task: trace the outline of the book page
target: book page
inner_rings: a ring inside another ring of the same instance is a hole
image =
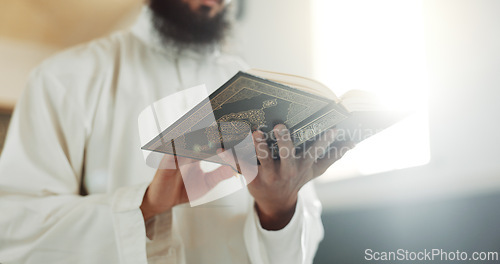
[[[349,112],[362,111],[375,111],[390,110],[382,104],[378,97],[374,94],[366,91],[360,90],[351,90],[343,94],[340,98],[340,102]]]
[[[274,72],[258,69],[250,69],[245,72],[253,75],[276,82],[310,93],[320,96],[325,97],[336,102],[339,102],[339,99],[331,89],[319,82],[311,79],[295,75]]]

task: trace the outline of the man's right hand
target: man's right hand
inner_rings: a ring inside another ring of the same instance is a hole
[[[179,157],[175,157],[172,155],[165,155],[160,164],[160,166],[146,192],[140,208],[144,217],[145,221],[172,208],[176,205],[189,202],[189,199],[194,200],[199,198],[205,194],[223,180],[230,178],[236,174],[229,166],[222,166],[211,172],[204,172],[200,166],[200,161]],[[185,185],[190,187],[189,194],[189,198]],[[182,169],[182,176],[180,166]]]

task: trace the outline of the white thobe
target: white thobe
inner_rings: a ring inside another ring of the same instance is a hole
[[[218,263],[311,263],[323,232],[320,216],[321,206],[311,185],[307,185],[300,191],[296,211],[290,223],[283,230],[267,231],[261,227],[253,205],[253,199],[246,188],[212,202],[194,207],[187,205],[177,206],[145,223],[139,207],[147,187],[156,171],[146,165],[141,152],[137,125],[139,113],[151,103],[180,90],[202,84],[214,90],[245,66],[237,58],[216,52],[200,54],[193,51],[176,52],[160,42],[151,25],[149,12],[145,9],[132,29],[116,33],[110,36],[63,52],[47,60],[31,73],[29,83],[15,109],[0,162],[0,263]],[[172,108],[185,107],[182,102],[172,103]]]

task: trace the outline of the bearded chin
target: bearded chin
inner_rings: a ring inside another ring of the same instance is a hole
[[[212,47],[220,43],[224,40],[230,24],[227,20],[226,15],[226,8],[214,17],[209,17],[210,7],[202,7],[197,13],[191,10],[189,5],[180,0],[151,0],[149,7],[153,15],[153,25],[162,38],[164,42],[173,44],[179,48],[183,49],[188,48],[195,48]]]

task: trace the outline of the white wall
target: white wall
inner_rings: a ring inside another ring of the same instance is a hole
[[[431,132],[432,152],[435,157],[435,162],[442,166],[457,169],[474,174],[480,175],[484,172],[500,172],[500,36],[500,1],[488,0],[450,0],[432,1],[426,1],[428,50],[429,66],[431,73],[432,87],[430,96],[431,102]]]
[[[251,67],[306,76],[312,76],[312,57],[311,8],[310,1],[306,0],[246,0],[246,12],[244,17],[239,26],[235,28],[235,34],[239,42],[241,54]]]
[[[413,200],[430,200],[438,198],[465,197],[500,192],[500,96],[500,34],[500,17],[498,13],[500,2],[488,0],[425,0],[424,10],[426,46],[430,87],[430,101],[429,114],[430,120],[431,162],[425,166],[356,178],[334,183],[319,185],[318,190],[326,208],[334,209],[362,207],[395,203],[403,203]]]

